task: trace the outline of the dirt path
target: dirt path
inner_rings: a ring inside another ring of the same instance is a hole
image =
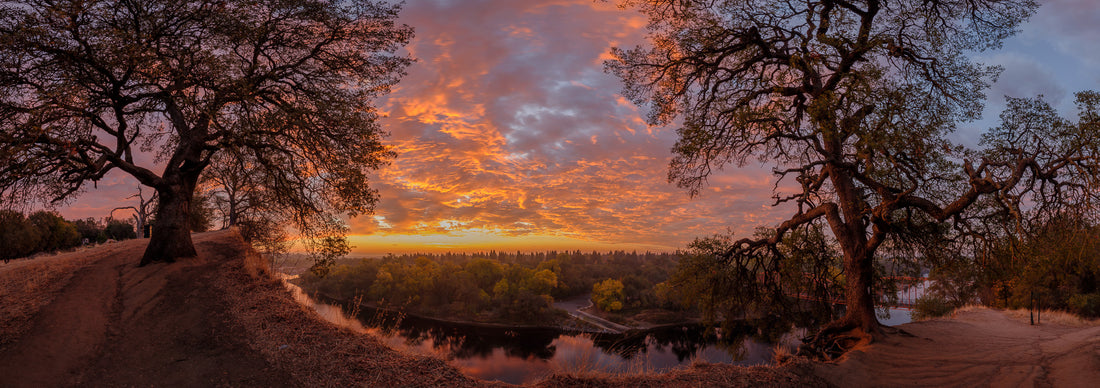
[[[49,305],[40,312],[29,333],[0,354],[0,386],[50,386],[73,378],[72,374],[81,364],[89,362],[105,339],[110,310],[115,301],[114,289],[103,290],[104,285],[113,285],[118,271],[111,265],[94,264],[77,273],[67,288]]]
[[[1018,387],[1034,386],[1043,387],[1095,387],[1100,381],[1100,325],[1072,326],[1048,322],[1033,327],[1024,319],[1015,319],[1000,311],[979,308],[958,313],[954,318],[912,323],[899,327],[914,336],[893,336],[860,350],[849,353],[840,362],[815,365],[816,374],[839,386]]]
[[[51,303],[41,308],[33,319],[30,330],[0,351],[0,387],[99,386],[215,386],[240,385],[284,386],[293,381],[286,373],[269,369],[264,359],[235,338],[241,334],[231,325],[224,325],[225,317],[219,310],[219,297],[205,286],[201,267],[213,264],[202,258],[175,264],[163,264],[137,268],[136,264],[144,248],[144,242],[137,241],[86,251],[95,261],[77,272]],[[196,235],[197,244],[209,240],[210,235]]]
[[[593,303],[588,296],[581,298],[574,298],[570,300],[555,302],[554,306],[565,311],[573,318],[578,319],[602,330],[607,333],[620,334],[633,328],[612,322],[587,312],[585,310],[593,307]]]

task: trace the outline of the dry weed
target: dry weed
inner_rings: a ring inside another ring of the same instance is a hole
[[[1057,310],[1042,310],[1034,314],[1038,324],[1054,324],[1073,327],[1084,327],[1100,325],[1100,319],[1086,319],[1069,312]],[[1014,310],[1006,310],[1005,314],[1011,318],[1020,322],[1027,323],[1031,323],[1032,311],[1025,309],[1016,309]]]

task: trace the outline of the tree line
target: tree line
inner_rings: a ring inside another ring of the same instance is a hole
[[[35,211],[28,215],[9,209],[0,210],[0,248],[0,256],[5,262],[43,252],[53,252],[90,244],[100,244],[111,240],[120,241],[144,236],[144,232],[138,225],[142,224],[152,226],[156,224],[155,218],[134,216],[133,220],[127,219],[116,219],[111,216],[98,219],[93,217],[80,219],[66,220],[57,211],[43,210]],[[215,215],[210,194],[197,193],[192,200],[194,210],[189,216],[185,224],[191,232],[203,232],[210,229]],[[128,209],[139,210],[133,206],[114,209]],[[155,196],[150,203],[156,204]]]
[[[487,253],[469,254],[464,253],[392,255],[378,259],[362,259],[337,265],[323,277],[308,271],[299,280],[305,290],[344,300],[358,299],[371,305],[396,308],[423,315],[442,317],[455,317],[470,321],[531,324],[553,322],[565,317],[563,312],[553,308],[554,301],[586,296],[595,291],[594,298],[601,309],[634,311],[659,307],[668,300],[662,290],[667,288],[666,280],[678,261],[676,254],[663,253],[611,252],[603,253],[574,251],[570,252],[506,253],[492,251]]]
[[[66,220],[56,212],[43,210],[34,212],[27,216],[20,212],[9,210],[0,210],[0,245],[5,248],[0,250],[0,256],[5,262],[42,252],[51,252],[73,248],[81,245],[103,243],[109,240],[123,240],[137,237],[133,223],[128,220],[119,220],[111,218],[97,219],[89,217],[84,219]]]

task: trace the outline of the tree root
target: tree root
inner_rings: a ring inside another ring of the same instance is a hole
[[[877,334],[881,335],[882,333],[867,333],[855,325],[828,326],[815,334],[802,339],[803,344],[799,346],[797,354],[814,360],[833,361],[859,345],[872,342]]]

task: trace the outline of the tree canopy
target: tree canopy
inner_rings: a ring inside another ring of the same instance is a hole
[[[650,125],[677,125],[679,137],[669,169],[669,179],[695,195],[715,169],[757,160],[772,165],[776,181],[775,204],[789,204],[794,214],[767,233],[724,243],[694,245],[737,271],[777,271],[786,254],[777,246],[791,232],[823,221],[842,252],[847,312],[823,330],[818,339],[854,329],[871,336],[882,332],[874,313],[875,253],[919,258],[927,255],[922,249],[948,240],[946,226],[964,236],[978,217],[996,212],[1020,214],[1021,206],[1057,207],[1065,201],[1095,196],[1097,92],[1078,93],[1079,121],[1059,119],[1051,108],[1039,99],[1012,99],[1000,125],[982,138],[982,149],[973,150],[952,143],[950,135],[960,122],[980,118],[985,91],[1001,69],[972,62],[967,54],[997,47],[1038,7],[1033,0],[799,0],[623,1],[649,17],[649,47],[614,49],[606,68],[624,81],[624,95],[649,109]]]
[[[305,236],[323,234],[333,211],[355,214],[371,211],[378,194],[368,186],[368,173],[386,163],[393,155],[380,141],[384,134],[372,103],[400,79],[412,58],[396,53],[412,37],[412,28],[394,23],[399,7],[375,1],[267,0],[243,1],[209,0],[80,0],[14,0],[0,2],[0,141],[7,145],[0,153],[0,190],[7,201],[22,202],[44,199],[63,202],[115,169],[125,172],[156,191],[159,199],[156,222],[143,263],[194,255],[186,220],[197,180],[215,156],[246,160],[249,173],[265,183],[280,206],[294,210],[296,225]]]

